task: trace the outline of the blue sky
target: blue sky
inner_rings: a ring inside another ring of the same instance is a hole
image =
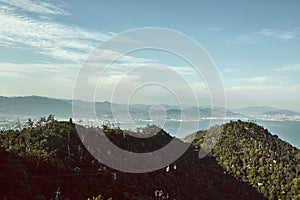
[[[133,28],[152,27],[159,27],[173,29],[189,36],[203,46],[218,67],[225,89],[227,106],[231,108],[258,105],[267,105],[300,111],[299,101],[300,97],[300,27],[299,1],[193,1],[126,1],[91,1],[87,2],[76,0],[69,1],[57,0],[34,1],[28,0],[0,0],[0,95],[9,96],[39,95],[60,98],[72,98],[73,86],[78,72],[83,62],[89,54],[98,44],[119,33]],[[97,92],[96,96],[99,101],[110,100],[112,88],[121,77],[124,67],[140,65],[144,63],[150,64],[162,78],[166,77],[163,67],[173,68],[189,82],[203,105],[209,104],[209,92],[201,78],[195,75],[188,64],[175,56],[164,52],[145,51],[131,54],[125,59],[108,74],[104,78],[104,82]],[[134,103],[163,103],[174,104],[174,99],[163,90],[151,87],[146,89],[135,97]],[[140,82],[143,78],[151,78],[149,74],[136,71],[131,77]],[[128,99],[119,97],[117,103],[126,103]],[[168,77],[171,83],[173,77]],[[190,104],[187,99],[185,104]]]

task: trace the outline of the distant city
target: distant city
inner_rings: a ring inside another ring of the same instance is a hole
[[[179,106],[163,105],[146,105],[140,104],[132,105],[116,104],[108,102],[96,102],[95,105],[97,119],[83,116],[79,118],[73,117],[71,100],[49,98],[37,96],[28,96],[24,97],[0,97],[0,130],[13,129],[20,129],[26,126],[26,123],[29,118],[34,121],[38,121],[42,117],[46,117],[51,114],[53,114],[57,120],[69,120],[71,117],[75,123],[91,126],[100,126],[108,122],[112,126],[119,126],[125,123],[126,124],[133,122],[141,124],[155,124],[158,120],[163,120],[167,122],[183,122],[194,121],[217,120],[222,120],[227,121],[240,119],[246,121],[253,121],[257,120],[270,121],[300,121],[300,113],[294,111],[266,106],[261,106],[247,107],[236,109],[229,109],[217,107],[213,110],[209,107],[205,107],[185,106],[181,108]],[[84,106],[88,102],[79,102],[84,111]],[[214,111],[214,116],[212,116],[212,111]],[[113,114],[117,112],[117,116]]]

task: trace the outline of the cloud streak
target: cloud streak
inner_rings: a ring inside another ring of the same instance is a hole
[[[286,41],[295,40],[299,38],[300,33],[297,27],[290,31],[279,30],[273,29],[269,29],[265,28],[260,30],[249,33],[242,34],[234,36],[232,39],[226,41],[226,43],[231,44],[241,44],[254,45],[258,44],[262,42],[264,38],[272,38],[277,40]]]
[[[5,8],[16,11],[23,11],[33,13],[41,14],[46,15],[44,14],[55,15],[69,15],[69,13],[65,11],[65,10],[58,6],[56,6],[52,4],[45,1],[35,1],[35,2],[28,0],[2,0],[0,1],[2,4],[2,8]]]
[[[242,81],[248,82],[251,83],[265,83],[268,79],[268,77],[264,76],[256,76],[258,77],[254,77],[242,79]]]
[[[300,71],[300,64],[293,64],[295,65],[291,65],[280,67],[275,69],[275,71],[283,72],[292,71]]]
[[[237,86],[229,87],[225,88],[227,96],[227,103],[229,107],[240,107],[247,106],[266,105],[270,105],[276,107],[281,107],[289,109],[298,110],[300,109],[298,105],[299,105],[298,101],[300,97],[300,84],[291,84],[279,85],[274,84],[268,85],[261,84],[259,85],[255,85],[251,86],[247,85],[243,86]]]
[[[1,1],[0,5],[3,5],[0,9],[0,45],[17,48],[24,48],[33,50],[33,52],[43,54],[55,59],[73,62],[82,61],[88,53],[94,47],[101,42],[108,38],[113,34],[88,30],[75,26],[62,24],[57,22],[34,17],[27,13],[18,13],[16,7],[20,7],[23,5],[16,4],[20,1]],[[31,1],[24,1],[24,9],[29,12],[36,12],[42,15],[53,14],[53,15],[62,14],[66,14],[63,10],[49,4],[40,2],[34,3]]]
[[[270,77],[266,76],[252,76],[254,77],[250,77],[235,79],[230,79],[224,82],[228,84],[229,85],[233,85],[231,84],[242,86],[252,86],[262,84],[271,84],[276,83]]]
[[[258,32],[262,35],[267,37],[271,37],[281,40],[293,40],[298,38],[299,34],[298,30],[296,29],[292,31],[286,31],[271,29],[262,29]]]
[[[0,63],[0,77],[11,78],[29,78],[34,76],[43,77],[43,78],[47,77],[56,76],[64,77],[64,79],[72,80],[74,79],[76,74],[79,67],[77,67],[73,64],[69,64],[63,63],[64,64],[50,63],[30,63],[26,64],[4,63]]]

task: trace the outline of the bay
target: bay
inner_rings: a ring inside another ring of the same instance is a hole
[[[300,121],[274,121],[260,120],[256,120],[256,123],[262,126],[266,129],[268,129],[271,134],[276,135],[281,139],[285,141],[298,148],[300,148]],[[207,130],[211,126],[215,124],[209,120],[203,120],[199,121],[182,121],[184,122],[178,121],[167,121],[160,127],[162,128],[171,135],[180,138],[182,138],[186,136],[199,130]],[[121,123],[120,126],[121,128],[134,130],[138,127],[145,126],[152,123],[145,121],[139,121],[134,123]],[[180,125],[183,127],[179,130]],[[227,121],[223,122],[226,123]]]

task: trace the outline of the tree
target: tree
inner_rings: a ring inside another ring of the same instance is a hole
[[[28,118],[27,123],[26,121],[26,126],[30,128],[32,128],[34,124],[34,122],[30,119],[32,118]]]

